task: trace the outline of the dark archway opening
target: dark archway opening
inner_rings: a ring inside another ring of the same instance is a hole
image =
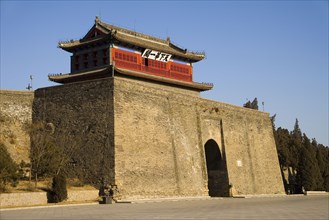
[[[208,177],[208,182],[209,196],[214,197],[220,197],[220,196],[224,197],[229,196],[229,189],[228,176],[226,162],[225,157],[222,156],[218,145],[214,140],[211,139],[206,142],[205,147],[205,152],[207,169]]]

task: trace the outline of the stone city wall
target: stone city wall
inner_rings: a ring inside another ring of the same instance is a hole
[[[0,196],[0,208],[12,207],[33,206],[47,205],[48,203],[47,196],[47,192],[27,192],[23,193],[1,193]],[[69,203],[72,202],[97,202],[99,199],[98,192],[100,191],[96,190],[68,190],[68,198],[64,201]]]
[[[0,143],[4,144],[7,148],[11,156],[16,163],[20,163],[22,160],[27,163],[30,161],[29,158],[30,140],[28,132],[29,127],[31,123],[32,116],[32,112],[33,92],[31,91],[0,90]]]
[[[116,77],[114,84],[115,139],[116,158],[115,163],[116,171],[115,176],[117,185],[123,197],[130,198],[184,196],[208,196],[208,181],[204,149],[205,143],[211,139],[216,141],[226,161],[229,181],[234,195],[257,194],[271,194],[284,193],[277,155],[269,114],[231,105],[199,98],[195,96],[194,92],[185,91],[184,93],[177,92],[176,88],[128,79]]]
[[[99,190],[68,190],[68,199],[64,201],[71,202],[79,202],[94,201],[98,201],[99,199],[99,194],[98,196]]]
[[[239,195],[280,194],[284,192],[269,114],[262,112],[200,98],[198,92],[175,87],[116,76],[116,77],[40,89],[35,92],[33,121],[43,121],[47,123],[52,123],[56,132],[73,134],[75,140],[79,140],[81,144],[81,150],[78,154],[77,162],[83,164],[85,172],[92,172],[95,178],[99,178],[100,170],[109,176],[109,182],[118,186],[117,199],[125,199],[154,198],[178,196],[208,196],[208,176],[205,155],[205,144],[211,139],[217,144],[224,162],[227,178],[227,182],[223,189],[231,187],[231,194]],[[94,158],[93,162],[86,162],[90,156]],[[105,148],[106,153],[102,154]]]
[[[203,144],[210,138],[215,140],[219,145],[222,152],[224,147],[228,172],[229,182],[235,195],[284,194],[284,190],[272,127],[269,114],[255,110],[239,107],[223,103],[206,100],[200,100],[198,104],[200,108],[200,113],[202,120],[202,128]]]
[[[91,81],[80,83],[75,83],[39,89],[35,91],[35,97],[33,105],[33,123],[44,122],[42,123],[51,124],[53,135],[56,135],[56,145],[61,146],[77,148],[72,157],[72,172],[79,177],[88,182],[94,184],[99,185],[102,177],[105,177],[104,181],[108,183],[114,183],[114,172],[113,129],[113,111],[112,80],[100,80],[96,81]]]
[[[116,157],[115,164],[116,170],[115,177],[120,193],[124,199],[129,198],[161,197],[182,196],[207,196],[206,183],[202,176],[202,165],[204,160],[200,155],[198,128],[198,121],[196,115],[197,110],[194,102],[190,102],[191,97],[196,97],[194,92],[157,84],[116,77],[114,83],[115,139],[115,152]]]
[[[47,203],[47,192],[28,192],[24,193],[1,193],[0,196],[0,208],[9,207],[29,206],[42,205],[46,205]]]

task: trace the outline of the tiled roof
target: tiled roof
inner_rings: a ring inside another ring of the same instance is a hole
[[[170,39],[165,40],[130,30],[112,25],[102,22],[96,17],[95,24],[91,30],[94,28],[96,28],[105,34],[101,36],[90,39],[86,39],[86,37],[80,40],[71,41],[65,42],[60,42],[59,47],[72,53],[72,49],[78,46],[82,46],[91,43],[101,41],[105,39],[114,39],[120,42],[136,46],[142,48],[146,48],[155,50],[171,54],[175,56],[184,58],[189,60],[192,62],[196,62],[201,60],[205,58],[205,53],[197,53],[188,51],[177,46],[170,42]]]
[[[71,73],[63,74],[62,73],[58,74],[49,74],[48,77],[49,80],[54,82],[61,83],[66,84],[64,83],[69,83],[73,82],[82,81],[90,79],[103,78],[107,76],[110,76],[111,72],[110,73],[111,68],[108,66],[106,67],[100,68],[84,72],[72,74]]]

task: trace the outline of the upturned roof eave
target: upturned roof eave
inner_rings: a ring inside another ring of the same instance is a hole
[[[205,55],[202,53],[194,53],[181,48],[178,46],[172,43],[169,38],[166,40],[149,35],[119,27],[102,22],[97,18],[95,22],[96,22],[96,27],[98,27],[104,29],[108,31],[108,33],[112,33],[112,36],[118,40],[127,43],[132,43],[128,41],[130,40],[123,38],[125,37],[120,37],[120,34],[124,36],[124,35],[129,37],[132,38],[139,39],[142,41],[150,42],[168,47],[167,52],[171,53],[175,53],[175,55],[183,56],[183,57],[187,56],[191,59],[196,60],[194,61],[199,61],[205,58]],[[154,47],[156,48],[151,48],[149,49],[159,50],[158,47]],[[142,46],[145,47],[145,45]],[[162,51],[165,52],[167,51]]]
[[[190,60],[191,62],[195,62],[203,60],[206,56],[204,54],[200,54],[194,53],[187,51],[181,52],[183,51],[174,48],[174,47],[179,48],[171,43],[169,44],[157,43],[153,41],[139,38],[137,37],[131,36],[125,37],[124,34],[116,33],[111,35],[113,36],[112,37],[118,41],[121,42],[133,45],[135,45],[142,48],[147,48],[158,51],[171,54],[180,57]]]
[[[49,74],[48,77],[49,80],[57,83],[61,83],[63,84],[78,81],[82,81],[87,79],[98,78],[101,76],[109,75],[110,72],[111,74],[111,69],[113,69],[109,66],[105,66],[107,67],[104,67],[88,71],[79,73],[73,73],[75,74],[70,73],[62,74]]]
[[[102,36],[97,38],[86,40],[80,39],[82,40],[77,40],[65,42],[60,42],[58,43],[58,47],[66,51],[71,52],[76,48],[79,47],[90,44],[91,43],[95,43],[103,41],[107,39],[106,37]]]
[[[197,62],[203,60],[206,56],[202,53],[196,53],[188,51],[170,42],[170,40],[165,40],[148,35],[111,25],[100,21],[97,18],[93,26],[82,39],[78,40],[71,41],[65,42],[59,42],[58,47],[64,50],[69,52],[73,52],[75,48],[107,39],[112,38],[112,37],[119,42],[120,42],[143,48],[147,48],[171,54],[186,59],[191,62]],[[99,37],[92,39],[86,39],[89,35],[91,31],[96,28],[105,34]]]
[[[131,70],[110,66],[101,68],[85,72],[78,73],[72,74],[52,74],[48,75],[49,80],[58,83],[62,83],[62,84],[93,79],[108,77],[112,76],[112,73],[116,73],[128,76],[133,77],[149,80],[162,83],[179,86],[181,87],[199,91],[205,91],[213,89],[213,84],[209,84],[194,82],[189,82],[177,80],[159,76],[152,75]]]

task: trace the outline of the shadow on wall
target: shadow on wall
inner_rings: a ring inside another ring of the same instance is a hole
[[[228,197],[229,195],[229,187],[228,174],[225,157],[222,156],[218,145],[213,139],[211,139],[206,142],[205,146],[206,163],[207,167],[208,179],[208,184],[209,196],[214,197]]]
[[[285,169],[287,169],[288,173],[287,180],[284,175],[283,177],[284,185],[286,193],[289,194],[304,194],[303,189],[298,183],[297,178],[297,174],[296,170],[291,167],[289,167]],[[283,170],[282,168],[281,170]]]

